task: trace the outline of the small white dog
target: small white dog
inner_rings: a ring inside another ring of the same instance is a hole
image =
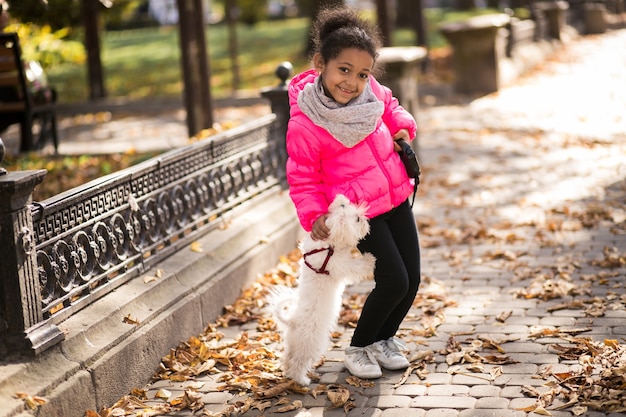
[[[359,241],[369,233],[369,223],[365,215],[366,207],[353,205],[344,195],[338,195],[329,207],[329,214],[326,223],[330,230],[329,238],[324,241],[311,239],[310,234],[304,238],[300,245],[302,256],[297,288],[278,287],[273,290],[268,301],[270,309],[276,318],[280,329],[283,333],[283,347],[282,363],[284,375],[302,385],[309,385],[311,381],[308,374],[330,345],[330,333],[335,329],[341,306],[343,293],[345,286],[371,277],[375,266],[375,257],[369,253],[360,254],[356,248]]]

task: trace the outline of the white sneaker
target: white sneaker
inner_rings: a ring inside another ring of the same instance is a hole
[[[406,349],[403,343],[393,337],[386,340],[382,340],[370,345],[371,351],[378,362],[383,368],[390,370],[399,370],[409,368],[410,363],[401,351]]]
[[[357,377],[367,379],[374,379],[382,376],[382,371],[371,351],[369,347],[355,347],[351,346],[346,349],[344,362],[346,367],[351,374]]]

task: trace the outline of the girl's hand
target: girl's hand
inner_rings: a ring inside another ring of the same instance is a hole
[[[406,140],[407,142],[410,141],[409,132],[407,129],[401,129],[395,134],[393,138],[394,142],[394,150],[396,151],[400,151],[401,149],[400,145],[396,142],[397,140],[402,139]]]
[[[329,214],[326,214],[319,217],[314,223],[312,227],[311,236],[313,240],[325,240],[329,237],[330,231],[328,227],[326,226],[325,221]]]

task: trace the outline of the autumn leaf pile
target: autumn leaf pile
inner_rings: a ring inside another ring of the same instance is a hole
[[[536,404],[522,411],[533,411],[538,414],[551,415],[547,408],[558,410],[570,408],[575,416],[585,415],[590,410],[594,410],[615,413],[626,413],[626,346],[614,339],[605,339],[602,343],[586,337],[573,337],[564,335],[563,338],[568,344],[552,344],[551,347],[559,356],[563,360],[576,363],[566,372],[552,372],[549,366],[541,375],[548,381],[543,390],[528,386],[524,386],[524,392],[528,395],[539,399]]]

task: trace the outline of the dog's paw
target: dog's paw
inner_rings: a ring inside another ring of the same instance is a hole
[[[294,378],[293,380],[300,385],[305,387],[310,385],[311,381],[311,379],[307,376],[300,376],[302,377]]]
[[[298,369],[296,370],[290,369],[286,369],[285,374],[286,377],[303,386],[307,386],[311,384],[311,379],[307,374],[307,373],[302,370]]]
[[[371,268],[371,273],[373,274],[376,262],[376,258],[371,254],[372,253],[366,252],[362,254],[362,257],[364,261],[367,265],[370,270]]]

